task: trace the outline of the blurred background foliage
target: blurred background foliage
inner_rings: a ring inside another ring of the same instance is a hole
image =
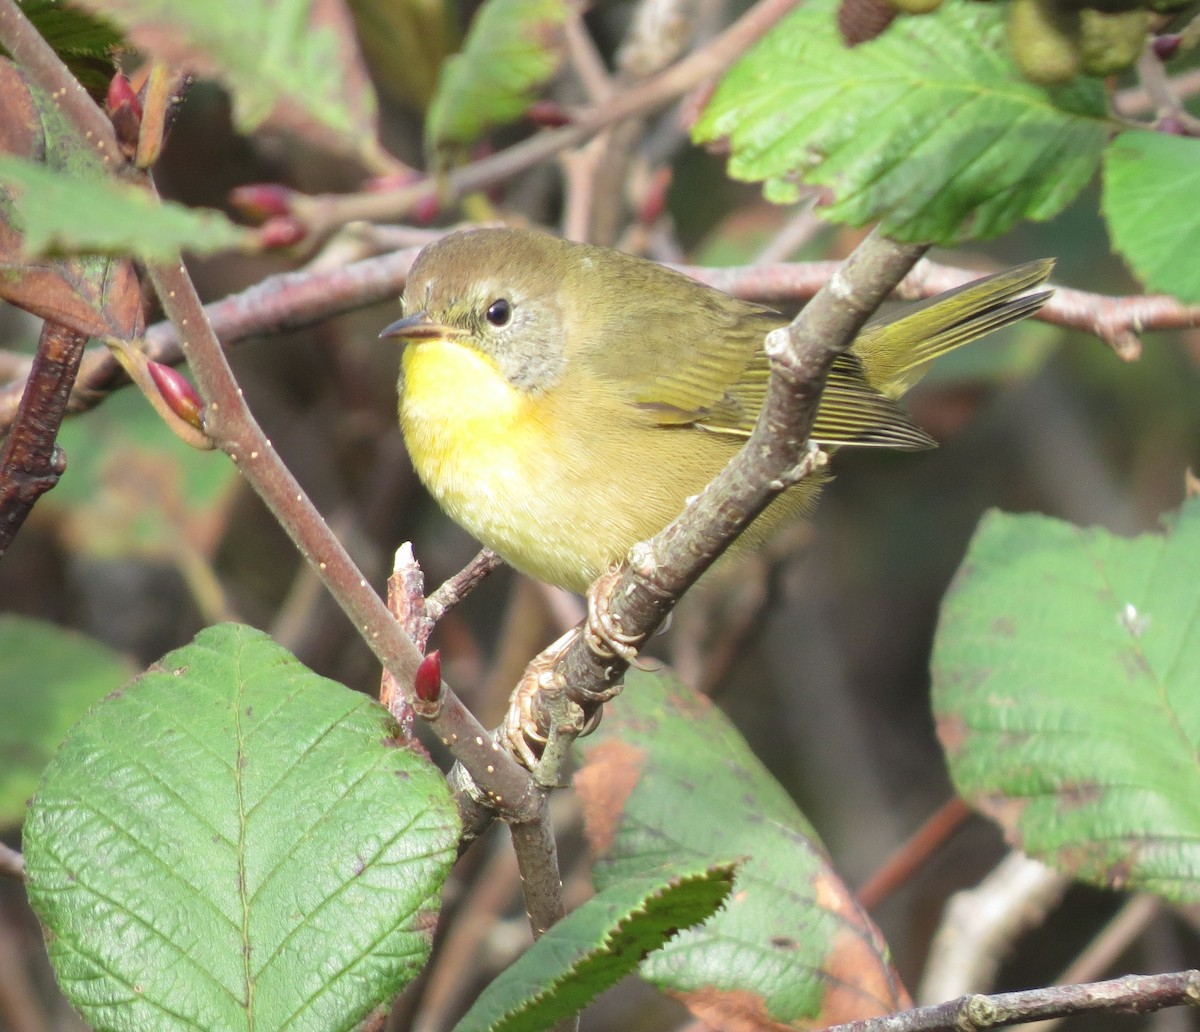
[[[949,357],[909,398],[918,419],[941,443],[930,454],[841,454],[814,519],[745,564],[722,566],[696,591],[649,650],[710,692],[814,823],[849,885],[860,884],[951,792],[929,707],[929,653],[939,602],[984,511],[1040,512],[1126,534],[1149,530],[1184,497],[1184,471],[1200,462],[1200,331],[1146,334],[1143,357],[1127,364],[1094,337],[1026,322]],[[141,668],[215,620],[235,617],[264,628],[316,671],[373,695],[378,666],[339,611],[320,591],[284,535],[220,454],[192,452],[166,430],[136,393],[125,390],[63,428],[67,476],[44,498],[0,564],[0,614],[48,620],[101,641]],[[395,419],[396,350],[376,337],[398,310],[387,304],[240,346],[231,355],[236,375],[266,433],[374,584],[382,588],[396,544],[411,539],[431,586],[460,569],[477,548],[424,494],[407,460]],[[225,92],[203,81],[188,95],[155,175],[165,197],[228,211],[229,191],[247,182],[278,181],[308,193],[359,187],[361,169],[294,136],[238,133]],[[731,265],[751,263],[792,215],[724,176],[724,158],[689,145],[676,117],[663,117],[650,128],[642,149],[672,171],[666,214],[655,226],[649,250],[654,257]],[[441,62],[457,47],[474,5],[421,0],[354,0],[351,6],[381,103],[381,140],[400,159],[421,163],[423,119]],[[434,634],[449,680],[486,723],[495,724],[525,660],[556,636],[565,601],[501,570]],[[998,240],[934,255],[950,263],[988,268],[1048,255],[1058,258],[1054,283],[1105,293],[1136,293],[1140,288],[1110,249],[1094,185],[1051,222],[1022,226]],[[914,985],[947,895],[976,882],[1006,852],[998,828],[976,817],[875,913],[904,979]],[[1116,894],[1076,887],[1061,910],[1011,957],[997,988],[1046,983],[1120,904]],[[223,255],[188,262],[205,300],[216,299],[299,263],[294,255]],[[543,165],[492,191],[506,214],[554,226],[562,205],[559,177]],[[1195,932],[1164,915],[1123,969],[1183,968],[1197,961]],[[605,0],[586,16],[600,52],[611,61],[635,4]],[[585,1027],[658,1020],[642,990],[606,996]],[[860,237],[857,231],[825,225],[790,258],[842,257]],[[4,306],[0,326],[9,350],[32,352],[38,321]],[[732,16],[718,0],[703,0],[696,20],[712,27]],[[1165,1029],[1195,1020],[1170,1010],[1150,1019]],[[21,905],[16,885],[2,884],[3,906],[11,913]],[[36,933],[26,921],[19,935],[31,951]],[[574,102],[570,81],[553,87]]]

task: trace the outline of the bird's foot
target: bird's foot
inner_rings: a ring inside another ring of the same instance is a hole
[[[557,664],[576,635],[573,629],[561,637],[530,662],[511,696],[504,722],[504,735],[517,759],[531,771],[536,768],[547,741],[547,732],[542,729],[537,718],[537,701],[542,694],[561,693],[566,687],[556,670]]]
[[[602,705],[620,693],[620,683],[597,691],[579,690],[577,699],[565,700],[566,685],[557,669],[561,659],[575,639],[577,633],[573,628],[531,661],[511,696],[504,723],[504,735],[517,759],[531,771],[540,763],[550,735],[540,719],[551,707],[538,704],[543,698],[548,703],[566,702],[556,717],[557,730],[574,736],[589,734],[599,724]],[[604,661],[621,660],[629,664],[635,660],[645,636],[625,634],[615,624],[608,603],[620,569],[613,568],[597,579],[587,592],[587,617],[581,634],[589,649]]]
[[[584,638],[590,650],[603,660],[621,659],[626,663],[632,663],[645,639],[645,635],[625,633],[616,626],[611,611],[611,598],[612,592],[621,575],[621,567],[612,567],[599,577],[588,589],[586,594],[587,610]]]

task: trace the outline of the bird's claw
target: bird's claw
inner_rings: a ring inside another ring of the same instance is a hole
[[[617,627],[611,613],[610,603],[612,591],[622,572],[618,566],[603,573],[588,589],[586,594],[587,604],[587,617],[585,625],[585,640],[591,650],[603,659],[620,659],[627,663],[632,663],[644,641],[644,635],[625,633]]]
[[[547,741],[547,733],[541,728],[537,714],[537,700],[543,694],[562,691],[564,687],[555,667],[575,635],[573,631],[564,635],[531,661],[511,696],[504,722],[504,735],[517,759],[531,771],[536,767]]]

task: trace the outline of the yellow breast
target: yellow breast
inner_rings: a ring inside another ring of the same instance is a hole
[[[517,568],[547,581],[582,588],[603,568],[622,555],[625,543],[580,522],[581,511],[590,508],[587,496],[596,490],[580,473],[578,460],[557,417],[555,399],[545,396],[532,396],[512,387],[484,355],[446,339],[412,343],[404,350],[399,419],[414,467],[434,498],[454,520]]]

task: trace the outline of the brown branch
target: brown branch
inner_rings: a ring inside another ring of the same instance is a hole
[[[446,581],[431,593],[425,601],[426,616],[435,624],[446,614],[470,594],[493,572],[504,564],[503,560],[488,548],[480,551],[463,570]]]
[[[1123,360],[1134,360],[1141,355],[1140,333],[1149,330],[1191,329],[1200,326],[1200,306],[1186,304],[1168,295],[1113,296],[1055,286],[1053,295],[1033,318],[1056,325],[1086,331],[1103,339]],[[812,295],[837,270],[836,262],[801,263],[715,268],[673,266],[694,278],[734,296],[763,303],[791,303]],[[897,296],[910,300],[930,297],[976,278],[979,273],[923,260],[896,289]]]
[[[1159,120],[1172,119],[1184,134],[1193,137],[1200,136],[1200,120],[1190,114],[1185,108],[1166,73],[1163,63],[1155,52],[1152,44],[1148,41],[1136,65],[1141,86],[1152,103],[1155,116]]]
[[[535,939],[565,914],[556,844],[549,815],[548,794],[542,789],[526,801],[524,819],[511,822],[511,834],[521,874],[527,913]],[[427,600],[423,595],[423,574],[407,543],[397,551],[395,571],[389,581],[389,607],[422,653],[437,620],[479,585],[502,561],[491,550],[483,549],[465,569],[438,588]],[[413,712],[435,725],[456,757],[455,742],[477,733],[478,723],[453,694],[445,689],[433,705],[413,702],[396,692],[397,682],[391,671],[385,668],[381,695],[410,738]],[[464,791],[457,793],[463,824],[468,828],[489,824],[496,802],[480,798],[478,792]],[[495,768],[488,764],[484,776],[473,776],[474,785],[489,788],[494,779]],[[487,748],[497,752],[498,747],[490,737]],[[476,836],[469,834],[464,840],[464,845]]]
[[[339,267],[272,275],[251,287],[205,306],[204,310],[214,330],[226,346],[257,336],[305,328],[340,314],[398,297],[419,249],[414,247]],[[108,348],[96,348],[85,355],[67,413],[74,414],[94,408],[113,390],[129,384],[120,366]],[[149,327],[144,336],[142,350],[148,359],[172,366],[183,359],[178,332],[168,320]],[[12,423],[23,386],[16,382],[0,390],[0,433]]]
[[[971,815],[971,811],[961,796],[953,796],[940,807],[911,835],[887,859],[854,894],[865,909],[872,910],[901,886],[939,849],[945,845]]]
[[[1119,91],[1114,98],[1113,107],[1122,116],[1128,117],[1155,113],[1156,99],[1143,85]],[[1170,78],[1168,82],[1171,90],[1176,97],[1188,97],[1200,93],[1200,69],[1193,69]]]
[[[204,307],[214,330],[227,347],[253,337],[307,327],[343,313],[399,297],[419,247],[357,261],[341,268],[299,271],[272,276],[247,289]],[[1135,359],[1140,353],[1139,333],[1200,327],[1200,306],[1189,306],[1168,295],[1111,296],[1056,286],[1054,295],[1033,318],[1053,324],[1092,333],[1108,343],[1124,360]],[[729,267],[671,266],[700,281],[743,299],[781,306],[811,299],[837,268],[837,262],[809,262]],[[94,408],[113,390],[128,384],[118,363],[106,347],[85,353],[67,411],[71,415]],[[976,271],[924,261],[897,287],[897,295],[910,301],[929,297],[978,277]],[[182,360],[178,334],[169,321],[150,326],[144,337],[146,358],[166,364],[176,364]],[[0,434],[12,425],[23,390],[23,381],[0,387]]]
[[[1048,1018],[1096,1012],[1142,1014],[1173,1006],[1200,1004],[1200,970],[1151,975],[1130,975],[1107,981],[1011,992],[989,996],[972,995],[932,1006],[917,1008],[892,1015],[829,1026],[825,1032],[974,1032]]]
[[[549,810],[549,795],[543,789],[540,793],[540,805],[535,818],[529,821],[510,823],[510,829],[520,871],[527,912],[534,938],[540,938],[543,933],[564,916],[565,911],[556,845]]]
[[[0,449],[0,556],[4,553],[40,496],[56,485],[66,466],[66,459],[56,441],[87,339],[87,335],[48,321],[43,324],[37,352],[18,405],[13,424]]]

